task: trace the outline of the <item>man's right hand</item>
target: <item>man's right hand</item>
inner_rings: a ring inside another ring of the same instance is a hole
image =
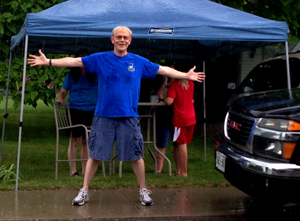
[[[40,56],[33,55],[29,55],[30,58],[27,59],[28,63],[29,64],[31,65],[29,66],[47,65],[49,65],[49,59],[47,59],[45,55],[42,52],[40,48],[39,52]]]

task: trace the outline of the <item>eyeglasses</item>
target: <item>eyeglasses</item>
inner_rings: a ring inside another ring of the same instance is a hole
[[[125,41],[130,39],[130,37],[126,36],[113,36],[118,40],[122,40],[122,37]]]

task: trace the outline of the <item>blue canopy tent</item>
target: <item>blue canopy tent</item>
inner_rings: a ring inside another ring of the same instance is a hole
[[[24,50],[24,63],[22,95],[25,91],[26,61],[28,52],[37,53],[39,48],[45,53],[55,53],[66,54],[73,53],[84,46],[91,52],[112,50],[110,39],[112,29],[117,26],[128,26],[133,32],[133,41],[129,48],[130,52],[149,58],[183,59],[193,59],[203,61],[203,70],[205,71],[205,60],[212,58],[244,51],[278,42],[287,42],[287,35],[289,31],[286,23],[266,19],[221,5],[207,0],[142,0],[138,1],[132,0],[70,0],[37,13],[28,13],[24,25],[18,35],[12,37],[10,51]],[[20,116],[17,174],[19,173],[19,165],[23,116],[23,110],[24,96],[22,96]],[[205,84],[203,84],[203,91],[205,97]],[[18,189],[18,177],[17,177],[16,189]]]
[[[23,27],[18,35],[12,37],[11,50],[23,45],[19,43],[28,35],[28,51],[36,53],[39,48],[43,48],[45,53],[68,53],[73,52],[83,45],[90,47],[91,51],[98,51],[111,50],[110,38],[112,29],[116,26],[123,25],[130,27],[133,32],[134,41],[130,48],[133,52],[137,51],[143,55],[156,55],[155,52],[167,49],[177,51],[173,48],[174,44],[180,49],[183,40],[190,40],[181,47],[205,47],[200,52],[196,50],[188,53],[197,56],[205,54],[205,58],[219,56],[225,54],[239,52],[269,44],[273,42],[283,42],[287,40],[288,27],[285,22],[281,22],[269,20],[206,0],[189,0],[185,1],[175,0],[160,1],[156,0],[146,1],[103,0],[99,1],[91,0],[70,0],[38,13],[28,13]],[[99,38],[103,38],[100,42]]]

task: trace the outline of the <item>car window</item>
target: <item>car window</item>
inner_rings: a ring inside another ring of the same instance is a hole
[[[258,92],[262,91],[282,89],[287,88],[286,64],[285,60],[279,59],[281,60],[275,60],[261,63],[254,68],[248,75],[240,85],[239,90],[241,93],[250,92]],[[299,87],[300,81],[300,60],[295,58],[290,58],[290,67],[291,83],[291,87]]]
[[[300,60],[298,59],[292,59],[290,63],[290,67],[291,81],[291,87],[299,87],[300,85]]]

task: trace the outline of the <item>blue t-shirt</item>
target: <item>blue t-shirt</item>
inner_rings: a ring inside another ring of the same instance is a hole
[[[68,73],[64,81],[62,88],[63,88],[69,91],[70,95],[69,100],[69,107],[72,108],[85,111],[94,111],[96,106],[97,101],[98,81],[97,77],[95,77],[95,79],[92,84],[88,81],[86,77],[82,74],[80,74],[79,82],[78,80],[76,83],[70,75],[70,73]]]
[[[159,65],[151,62],[143,57],[130,53],[123,57],[116,56],[113,51],[108,52],[96,53],[86,57],[82,57],[82,61],[86,70],[91,73],[97,73],[98,77],[98,99],[95,114],[96,116],[107,117],[137,117],[138,115],[137,108],[138,110],[138,105],[141,82],[141,78],[146,78],[153,79],[159,69]]]

